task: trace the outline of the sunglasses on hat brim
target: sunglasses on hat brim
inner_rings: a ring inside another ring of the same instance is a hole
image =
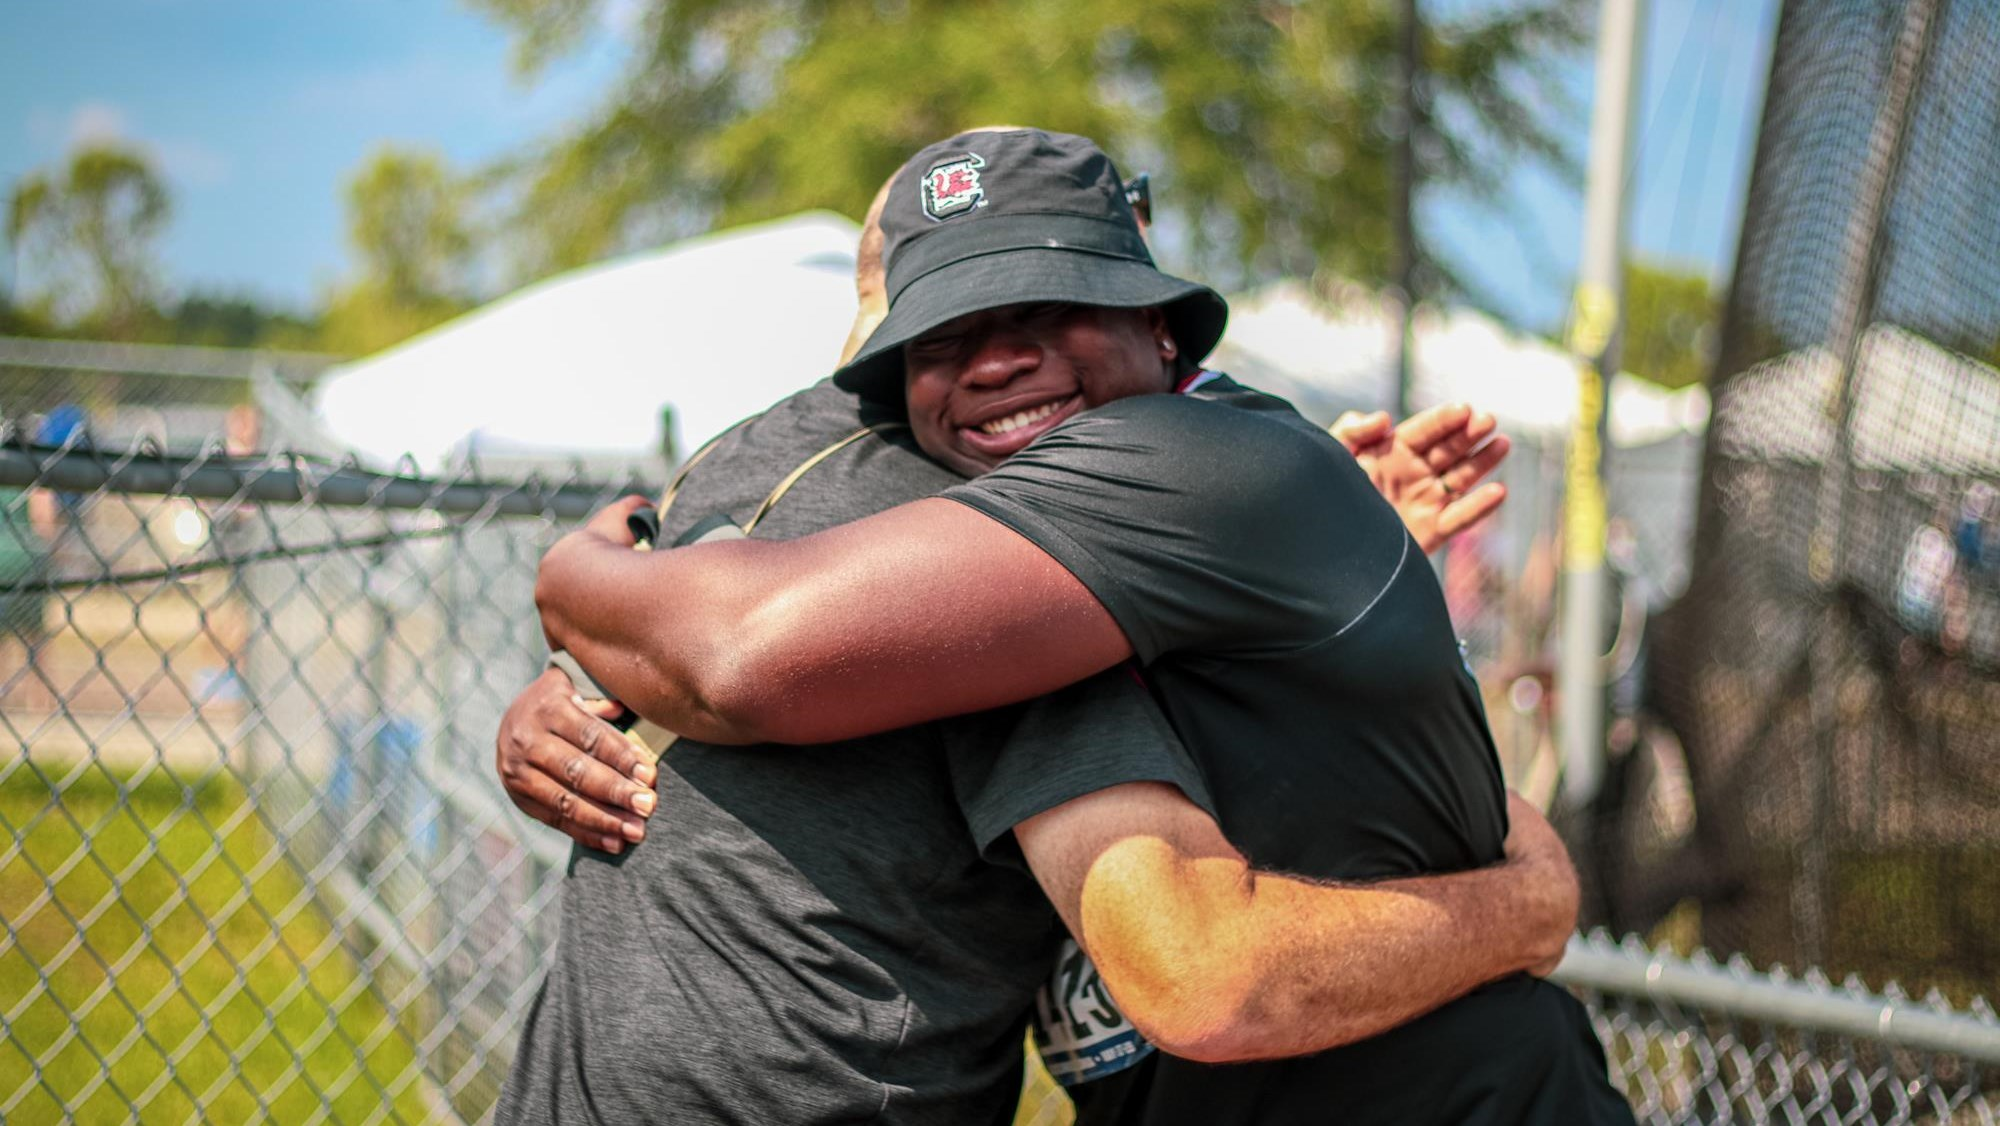
[[[1123,190],[1126,201],[1141,222],[1150,225],[1152,221],[1152,196],[1150,184],[1150,174],[1142,172],[1123,183]]]

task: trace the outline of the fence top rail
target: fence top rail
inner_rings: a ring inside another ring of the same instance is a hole
[[[552,482],[533,475],[517,481],[483,479],[474,471],[452,481],[374,471],[352,464],[335,464],[282,453],[230,456],[220,453],[168,454],[145,448],[117,452],[81,447],[11,444],[0,447],[0,487],[41,487],[70,492],[106,491],[269,503],[310,502],[327,506],[436,511],[442,513],[580,518],[600,507],[608,497],[627,492],[657,493],[657,483],[573,480]]]
[[[1758,972],[1739,956],[1721,964],[1701,952],[1691,959],[1646,947],[1633,936],[1617,943],[1600,931],[1571,938],[1564,960],[1552,979],[1563,985],[1697,1009],[1794,1028],[1956,1056],[1985,1063],[2000,1063],[2000,1021],[1983,999],[1975,999],[1969,1011],[1956,1011],[1937,993],[1921,1000],[1906,997],[1891,984],[1887,992],[1875,993],[1855,978],[1836,984],[1815,970],[1796,980],[1779,971]]]

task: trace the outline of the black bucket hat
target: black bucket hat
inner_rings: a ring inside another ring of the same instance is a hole
[[[881,213],[888,313],[850,362],[834,374],[836,384],[871,398],[902,403],[903,345],[937,326],[970,313],[1019,303],[1056,302],[1119,308],[1162,307],[1181,354],[1198,363],[1221,338],[1228,314],[1224,298],[1208,287],[1159,272],[1142,238],[1118,172],[1108,157],[1086,137],[1035,130],[964,133],[925,148],[896,174]]]

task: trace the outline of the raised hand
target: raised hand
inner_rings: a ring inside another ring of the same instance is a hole
[[[1392,427],[1387,413],[1344,413],[1329,430],[1346,446],[1383,496],[1394,506],[1426,554],[1490,516],[1506,498],[1506,487],[1496,482],[1480,483],[1511,451],[1511,441],[1498,432],[1495,417],[1462,404],[1450,404],[1425,410]]]

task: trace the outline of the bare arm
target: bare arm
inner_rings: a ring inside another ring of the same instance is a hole
[[[571,652],[613,696],[656,724],[712,743],[826,742],[1031,698],[1081,679],[1130,655],[1130,645],[1110,616],[1062,565],[1001,524],[948,500],[922,501],[796,541],[739,541],[634,555],[624,517],[645,501],[628,497],[558,543],[544,559],[535,595],[551,645]],[[1456,405],[1423,412],[1391,430],[1386,419],[1347,421],[1341,435],[1426,548],[1487,516],[1505,494],[1497,484],[1468,493],[1508,452],[1490,417]]]
[[[625,514],[644,501],[636,497],[606,510],[552,548],[543,560],[535,596],[550,644],[569,651],[618,701],[674,731],[714,743],[823,743],[1028,699],[1082,679],[1129,656],[1131,648],[1111,617],[1063,566],[1002,524],[949,500],[923,500],[798,540],[711,543],[664,552],[636,553],[622,530]]]
[[[1575,922],[1579,892],[1562,844],[1532,807],[1511,794],[1507,863],[1478,871],[1357,886],[1332,885],[1257,871],[1225,840],[1213,819],[1169,785],[1133,782],[1072,801],[1017,825],[1016,835],[1043,888],[1095,963],[1125,1015],[1153,1042],[1173,1054],[1210,1063],[1311,1053],[1372,1036],[1429,1011],[1492,979],[1523,970],[1551,971]]]

